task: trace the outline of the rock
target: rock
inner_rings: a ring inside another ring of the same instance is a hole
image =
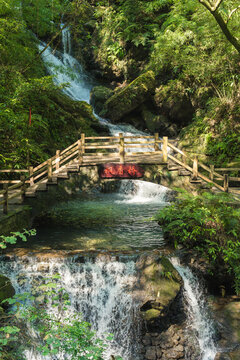
[[[183,351],[182,353],[181,353],[175,350],[175,349],[171,349],[165,352],[165,357],[168,359],[179,359],[183,357],[184,355]]]
[[[159,115],[153,114],[150,110],[149,111],[145,105],[144,107],[143,105],[141,114],[147,129],[151,131],[150,132],[154,133],[157,132],[164,135],[167,135],[167,129],[170,125],[170,123],[167,117],[163,115]]]
[[[0,303],[4,300],[13,296],[14,296],[15,292],[15,291],[9,279],[6,277],[2,275],[0,275]]]
[[[137,78],[123,89],[119,91],[108,99],[105,104],[101,116],[108,118],[112,121],[116,122],[124,117],[123,116],[129,113],[135,109],[144,102],[145,102],[148,96],[154,91],[155,87],[155,77],[153,71],[148,71]]]
[[[232,358],[227,354],[221,353],[217,353],[214,359],[215,360],[231,360]],[[240,358],[236,358],[236,360],[238,359]]]
[[[156,358],[156,348],[153,346],[149,346],[151,347],[147,347],[147,350],[145,355],[145,359],[150,360],[155,360]]]
[[[171,82],[166,85],[162,85],[158,88],[156,90],[154,98],[155,104],[158,109],[163,114],[169,118],[172,122],[177,123],[182,126],[186,125],[192,120],[194,112],[193,106],[183,86],[180,81],[176,80]]]
[[[90,95],[90,103],[93,107],[96,113],[99,114],[103,109],[104,103],[113,95],[113,91],[110,89],[104,86],[97,86],[93,88]]]

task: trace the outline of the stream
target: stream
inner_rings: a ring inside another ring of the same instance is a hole
[[[137,180],[122,180],[116,193],[106,194],[97,190],[85,195],[80,194],[76,199],[56,205],[52,210],[55,215],[55,223],[40,224],[36,238],[31,240],[26,246],[36,250],[93,250],[99,254],[86,255],[82,257],[74,255],[63,257],[54,256],[40,260],[30,253],[25,257],[13,257],[11,261],[6,262],[0,261],[0,271],[10,278],[17,292],[31,291],[34,282],[39,281],[45,276],[59,273],[61,277],[61,284],[68,292],[71,302],[71,313],[82,313],[84,320],[89,321],[99,337],[106,333],[114,333],[114,338],[105,354],[105,359],[109,360],[111,355],[120,355],[125,360],[138,360],[143,359],[139,347],[140,328],[139,311],[139,304],[137,298],[132,296],[134,285],[137,281],[139,274],[136,268],[136,263],[140,254],[146,251],[151,251],[155,249],[163,249],[165,245],[162,232],[157,222],[149,220],[155,213],[168,204],[166,200],[168,189],[162,186]],[[97,83],[83,69],[81,65],[71,54],[71,38],[69,29],[65,28],[62,33],[63,46],[64,52],[54,51],[49,47],[42,56],[49,74],[54,75],[55,84],[69,83],[68,87],[63,90],[65,94],[76,100],[89,102],[91,88]],[[171,260],[174,266],[182,277],[184,284],[185,299],[189,310],[188,323],[197,335],[201,353],[201,360],[214,360],[216,353],[213,339],[214,333],[212,323],[207,315],[199,284],[188,269],[181,267],[177,260]],[[144,134],[131,126],[123,124],[111,124],[108,120],[98,117],[100,123],[108,127],[111,134],[117,135],[120,131],[128,135]],[[63,354],[59,354],[49,358],[41,355],[34,349],[28,349],[25,353],[27,360],[58,360],[69,359]],[[74,219],[74,226],[67,222],[67,218]],[[108,251],[117,251],[119,255],[109,254]],[[40,43],[39,50],[43,49],[45,43]]]

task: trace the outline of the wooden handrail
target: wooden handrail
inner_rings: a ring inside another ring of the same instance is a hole
[[[240,168],[214,168],[214,165],[207,166],[201,162],[196,158],[192,158],[185,152],[174,145],[175,140],[168,139],[167,137],[159,138],[159,134],[149,135],[141,135],[125,136],[121,133],[117,136],[101,136],[85,137],[85,134],[81,134],[81,138],[63,150],[56,150],[56,154],[47,160],[35,167],[29,167],[29,169],[1,169],[0,174],[23,174],[27,173],[27,176],[22,175],[20,180],[4,180],[0,181],[4,185],[4,189],[0,191],[0,195],[4,197],[0,202],[3,206],[4,213],[8,213],[8,201],[19,196],[24,196],[26,190],[26,186],[33,186],[44,180],[51,181],[54,175],[66,169],[71,164],[76,162],[80,165],[94,164],[98,164],[101,158],[105,161],[114,161],[122,163],[128,160],[133,161],[135,159],[140,163],[136,157],[141,155],[144,162],[147,156],[151,156],[155,159],[159,159],[159,163],[167,163],[169,159],[181,166],[193,174],[193,178],[197,179],[198,177],[211,184],[221,191],[227,192],[229,188],[229,181],[233,181],[240,182],[240,177],[232,177],[227,175],[226,172],[235,171],[240,171]],[[152,147],[152,151],[128,152],[127,149],[132,149],[137,148]],[[168,152],[168,148],[182,156],[182,161],[177,158],[172,154]],[[207,172],[208,176],[203,174],[198,170],[201,168]],[[223,181],[223,186],[219,185],[216,181]],[[102,148],[106,152],[98,152]],[[225,172],[223,176],[218,172]],[[97,158],[96,162],[93,158]],[[9,184],[14,183],[14,185]]]

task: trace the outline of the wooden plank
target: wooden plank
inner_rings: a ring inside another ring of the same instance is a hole
[[[127,152],[126,155],[128,156],[137,155],[141,156],[139,155],[154,155],[152,156],[162,154],[162,151],[153,151],[151,152]]]
[[[233,181],[240,182],[240,177],[229,177],[229,181]]]
[[[73,148],[73,147],[77,145],[78,141],[76,141],[76,142],[72,144],[68,147],[61,151],[61,155],[62,155],[66,152]]]
[[[24,195],[25,191],[23,190],[20,191],[14,194],[10,195],[9,195],[8,199],[10,200],[20,196]]]
[[[115,139],[119,139],[119,137],[117,136],[109,136],[111,137],[107,136],[103,137],[105,136],[101,137],[85,137],[86,140],[99,140],[103,139],[101,140],[107,139],[111,140]]]
[[[36,180],[47,174],[47,169],[45,170],[41,173],[39,174],[35,177],[34,178],[34,182],[36,182]]]
[[[23,184],[21,181],[17,184],[13,185],[8,188],[9,191],[14,190],[20,188]]]
[[[214,169],[217,171],[240,171],[240,168],[218,168]]]
[[[168,150],[167,152],[168,144],[168,137],[163,137],[163,143],[162,147],[163,161],[164,163],[167,162],[168,158]]]
[[[154,152],[154,147],[153,145],[155,145],[155,142],[150,142],[152,143],[145,144],[137,143],[139,144],[135,143],[135,145],[131,144],[125,143],[125,147],[127,148],[131,148],[144,147],[149,147],[151,145],[153,146],[151,146],[153,149]]]
[[[0,184],[15,184],[20,182],[20,180],[0,180]]]
[[[65,163],[74,156],[78,155],[78,149],[71,154],[65,158],[61,161],[62,164]]]
[[[124,136],[124,139],[153,139],[154,141],[154,135],[146,136],[139,135],[137,136],[133,135],[133,136],[128,135],[130,136]]]
[[[0,170],[0,173],[28,173],[28,170],[26,169],[8,169],[4,170]]]
[[[98,146],[92,146],[86,145],[85,148],[87,150],[91,149],[95,150],[100,149],[118,149],[118,144],[114,145],[106,145],[100,146],[102,145]]]
[[[87,143],[85,142],[86,145],[85,146],[87,149],[87,146],[97,146],[112,145],[117,145],[120,143],[118,142],[114,142],[108,141],[110,142],[98,142],[90,143],[92,142]],[[119,141],[119,138],[118,139]]]

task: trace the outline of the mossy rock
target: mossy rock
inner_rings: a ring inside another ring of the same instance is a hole
[[[159,317],[161,313],[159,310],[155,309],[150,309],[148,310],[144,312],[143,311],[142,318],[147,321],[151,321]]]
[[[97,86],[93,88],[90,95],[90,103],[94,108],[95,111],[98,115],[103,109],[104,103],[113,95],[113,91],[110,89],[104,86]]]
[[[144,102],[146,101],[150,94],[154,91],[155,87],[155,76],[153,71],[149,71],[141,75],[128,85],[120,91],[119,91],[108,99],[105,104],[101,115],[109,119],[114,122],[116,122],[135,109]]]
[[[190,99],[187,94],[186,90],[180,81],[171,81],[166,85],[162,85],[156,89],[154,99],[155,105],[161,113],[168,117],[172,122],[177,123],[182,126],[189,124],[192,120],[194,113],[194,109]]]
[[[13,296],[14,296],[15,292],[15,291],[9,279],[6,277],[2,275],[0,275],[0,303],[4,300]]]
[[[153,133],[158,132],[162,134],[166,135],[167,129],[170,125],[170,123],[167,117],[163,115],[158,115],[151,112],[147,107],[143,105],[141,114],[147,129],[151,132]]]
[[[138,264],[138,267],[141,272],[140,283],[140,287],[143,288],[146,295],[150,301],[148,300],[149,305],[145,306],[144,304],[142,307],[143,311],[142,312],[143,317],[147,316],[147,317],[158,314],[155,312],[147,314],[143,314],[151,309],[149,308],[159,311],[158,316],[164,316],[167,310],[174,300],[179,292],[181,288],[182,284],[182,280],[178,273],[169,260],[169,259],[163,256],[157,258],[154,256],[149,256],[145,259],[144,256]]]

